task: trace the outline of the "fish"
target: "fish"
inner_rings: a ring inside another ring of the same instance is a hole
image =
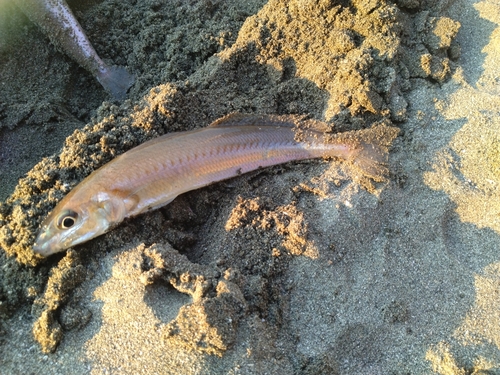
[[[78,21],[67,4],[64,0],[14,0],[17,7],[34,23],[39,26],[52,42],[55,46],[59,48],[81,66],[91,73],[114,99],[120,101],[125,99],[127,91],[131,87],[135,80],[134,75],[130,74],[125,68],[117,66],[109,66],[99,57]]]
[[[292,161],[316,158],[339,158],[351,162],[366,176],[377,181],[383,181],[387,171],[387,147],[397,135],[397,128],[382,124],[370,129],[333,134],[329,134],[330,126],[323,122],[298,116],[252,115],[233,113],[217,120],[206,127],[189,131],[169,133],[146,142],[122,154],[93,172],[68,193],[41,224],[41,228],[33,246],[34,252],[44,257],[67,249],[101,235],[120,224],[123,220],[166,205],[180,194],[258,169]]]

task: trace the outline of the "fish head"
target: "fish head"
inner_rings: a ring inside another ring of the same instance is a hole
[[[43,256],[48,256],[52,254],[66,250],[68,248],[87,241],[108,231],[118,221],[122,221],[124,215],[121,213],[123,204],[107,197],[98,196],[83,203],[80,202],[76,203],[71,199],[63,199],[46,219],[42,223],[40,231],[33,246],[33,251]]]

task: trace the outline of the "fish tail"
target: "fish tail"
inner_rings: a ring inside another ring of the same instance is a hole
[[[388,161],[388,154],[386,150],[378,144],[360,142],[359,146],[353,150],[350,160],[355,167],[359,170],[364,177],[367,177],[376,181],[384,181],[389,172],[387,165]]]
[[[352,164],[359,173],[359,177],[364,180],[369,179],[379,182],[385,181],[389,172],[388,165],[388,154],[389,148],[393,141],[397,136],[399,132],[398,128],[382,123],[372,127],[372,128],[338,134],[333,141],[346,145],[348,150],[345,159]]]
[[[117,66],[112,66],[110,67],[106,66],[105,68],[98,71],[97,75],[97,79],[105,89],[107,91],[112,95],[113,99],[121,101],[125,99],[127,91],[131,87],[135,80],[134,75],[130,74],[125,68]]]

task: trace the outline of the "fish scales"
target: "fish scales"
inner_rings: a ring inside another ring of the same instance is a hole
[[[353,161],[373,175],[384,173],[385,149],[375,141],[370,144],[365,144],[352,135],[337,139],[324,133],[325,124],[316,121],[311,128],[300,129],[300,118],[288,116],[272,116],[230,115],[205,128],[191,131],[168,134],[145,143],[121,155],[88,176],[64,198],[44,221],[33,248],[35,252],[45,256],[86,241],[106,232],[127,218],[166,205],[180,194],[260,168],[297,160],[324,157],[338,157]]]
[[[299,159],[321,156],[293,140],[294,134],[291,128],[263,128],[256,131],[255,127],[243,127],[234,129],[214,128],[193,132],[181,138],[166,138],[164,143],[156,143],[150,147],[126,154],[114,160],[113,179],[103,173],[100,177],[107,189],[139,195],[139,204],[126,216],[135,216],[147,209],[159,207],[183,192],[262,167]],[[229,130],[233,134],[226,134]]]

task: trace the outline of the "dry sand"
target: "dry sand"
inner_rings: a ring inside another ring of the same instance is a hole
[[[500,2],[491,0],[421,1],[414,0],[328,1],[96,1],[70,3],[101,57],[132,70],[138,78],[124,104],[113,104],[92,77],[56,49],[12,4],[0,2],[0,247],[0,373],[103,374],[500,374],[500,78]],[[134,146],[163,133],[201,127],[232,111],[253,113],[304,114],[333,123],[339,131],[368,128],[374,121],[391,121],[402,130],[390,153],[390,179],[370,193],[353,180],[350,166],[335,160],[294,163],[259,171],[183,195],[165,208],[128,221],[114,231],[67,252],[41,261],[30,250],[39,223],[69,189],[94,169]]]

